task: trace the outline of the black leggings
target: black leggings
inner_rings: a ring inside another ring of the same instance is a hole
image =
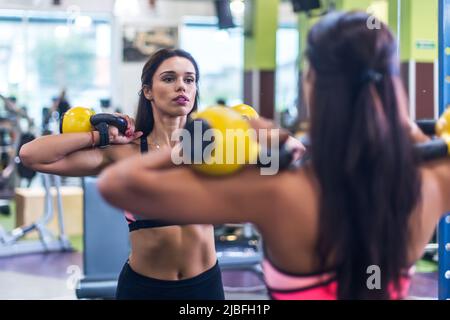
[[[225,300],[220,268],[218,262],[215,266],[199,275],[192,278],[180,280],[163,280],[147,277],[137,273],[133,270],[127,261],[124,266],[121,272],[118,280],[118,284],[116,292],[116,299],[121,300]]]

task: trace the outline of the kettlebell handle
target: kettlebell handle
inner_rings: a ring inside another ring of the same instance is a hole
[[[105,113],[94,114],[90,119],[91,125],[94,127],[98,126],[101,123],[105,123],[108,125],[116,126],[121,134],[125,134],[125,133],[127,129],[127,122],[124,118],[116,116],[111,114]]]

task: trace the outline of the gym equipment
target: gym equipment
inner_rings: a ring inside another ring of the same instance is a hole
[[[0,257],[41,252],[62,251],[68,251],[72,249],[64,230],[64,221],[60,191],[60,176],[42,175],[45,192],[45,207],[41,218],[30,225],[17,228],[11,231],[7,231],[0,225]],[[10,104],[8,117],[0,119],[0,147],[1,159],[4,160],[0,178],[0,198],[7,203],[3,205],[2,209],[9,208],[9,201],[14,197],[16,184],[16,173],[19,178],[26,178],[29,186],[37,172],[23,166],[18,156],[20,148],[23,144],[34,139],[35,137],[32,131],[34,127],[32,119],[23,110],[19,110]],[[58,211],[58,235],[54,235],[46,226],[52,219],[54,215],[53,201],[50,189],[53,185],[56,191]],[[37,231],[40,240],[34,241],[20,241],[26,235],[33,231]],[[20,121],[22,119],[26,120],[28,125],[28,133],[21,129]],[[5,101],[6,105],[11,102]]]
[[[13,175],[15,167],[14,158],[15,152],[17,149],[17,138],[20,134],[19,130],[10,126],[15,124],[11,122],[7,119],[0,119],[1,124],[0,127],[0,168],[1,172],[0,179],[0,189],[7,191],[6,189],[9,189],[8,192],[13,194],[14,184],[14,177]]]
[[[67,251],[71,251],[72,247],[65,233],[64,224],[64,220],[61,195],[60,192],[60,177],[52,175],[42,174],[45,191],[45,207],[44,212],[40,220],[28,226],[22,226],[7,233],[0,225],[0,257],[44,252]],[[56,237],[47,227],[47,224],[52,220],[54,213],[53,201],[50,188],[52,184],[56,190],[58,213],[58,221],[59,233]],[[37,231],[40,239],[36,241],[19,241],[26,235],[33,231]]]
[[[84,278],[79,281],[76,291],[76,296],[80,299],[111,299],[115,298],[118,277],[125,262],[127,261],[130,250],[129,238],[129,230],[122,211],[111,206],[102,198],[97,189],[97,177],[87,177],[83,179],[84,201],[83,224],[84,222],[83,241],[84,250],[83,253],[83,262]]]
[[[428,142],[416,144],[416,149],[419,153],[421,159],[425,161],[430,160],[436,159],[450,155],[450,109],[447,109],[441,117],[437,120],[420,120],[416,121],[417,124],[425,134],[435,137],[438,137]]]
[[[445,137],[450,136],[450,109],[447,109],[443,114],[437,121],[435,126],[436,134],[440,137]]]
[[[261,167],[266,167],[259,160],[259,156],[262,146],[257,142],[256,133],[250,125],[247,119],[250,117],[256,118],[257,114],[251,106],[241,105],[236,108],[239,112],[231,108],[215,106],[209,108],[196,114],[195,119],[187,122],[185,128],[190,134],[190,140],[182,142],[184,154],[191,161],[193,169],[205,174],[217,176],[226,175],[234,173],[241,169],[245,164],[257,164]],[[292,155],[283,143],[279,148],[279,168],[284,169],[288,167],[292,160]],[[205,134],[209,129],[213,129],[211,135]],[[206,151],[210,154],[205,155]]]
[[[5,215],[10,215],[10,201],[14,196],[14,189],[16,186],[16,178],[15,171],[16,173],[15,153],[17,149],[17,144],[18,140],[17,138],[20,134],[19,128],[15,126],[16,122],[8,118],[1,118],[0,121],[0,184],[0,212]]]
[[[29,142],[30,142],[36,138],[34,134],[30,133],[25,133],[21,135],[19,143],[17,149],[15,161],[17,165],[17,172],[20,177],[25,179],[28,181],[27,186],[29,188],[33,179],[36,175],[36,171],[33,170],[23,165],[21,161],[20,162],[19,152],[21,147],[25,144]]]
[[[187,123],[185,128],[190,132],[191,136],[190,146],[183,139],[183,146],[184,150],[188,150],[192,147],[191,159],[193,162],[193,168],[200,172],[211,175],[225,175],[233,173],[240,169],[243,164],[256,163],[258,155],[258,145],[256,141],[256,137],[252,137],[250,133],[251,126],[240,114],[230,108],[222,107],[211,107],[201,112],[197,113],[195,119]],[[209,137],[214,141],[214,149],[211,153],[211,157],[204,159],[203,155],[205,150],[213,145],[209,142],[198,141],[198,134],[201,134],[202,141],[205,132],[209,129],[214,129],[213,137]]]
[[[127,122],[124,118],[113,115],[114,114],[102,113],[97,114],[91,109],[80,107],[75,107],[70,109],[61,117],[60,126],[60,133],[65,133],[88,132],[96,130],[100,132],[100,142],[99,146],[102,147],[109,145],[109,141],[108,126],[111,125],[117,127],[120,133],[124,135],[127,129]]]
[[[63,115],[61,119],[60,126],[60,133],[68,133],[85,132],[89,132],[94,130],[90,121],[91,117],[96,113],[91,109],[80,107],[75,107],[70,109],[65,113]]]
[[[9,204],[15,193],[14,188],[21,185],[21,178],[27,179],[29,185],[36,174],[34,171],[23,166],[18,155],[21,145],[35,138],[33,133],[34,125],[32,120],[27,114],[25,108],[19,109],[15,106],[15,102],[0,95],[0,101],[3,101],[7,112],[4,116],[0,117],[0,159],[1,163],[0,184],[0,213],[9,214],[10,207]],[[25,121],[27,125],[26,129],[23,127]]]
[[[65,133],[88,132],[95,130],[99,125],[103,124],[116,126],[123,135],[126,131],[127,125],[127,121],[123,118],[116,116],[112,114],[104,113],[95,114],[95,112],[91,109],[86,108],[82,107],[75,107],[68,110],[63,116],[60,123],[60,133]]]

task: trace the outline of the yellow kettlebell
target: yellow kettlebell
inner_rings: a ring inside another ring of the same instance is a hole
[[[68,110],[63,116],[60,123],[60,133],[70,133],[89,132],[95,130],[102,130],[106,132],[108,131],[108,126],[111,125],[117,127],[120,133],[125,134],[128,125],[126,119],[122,117],[107,113],[101,113],[97,114],[92,109],[81,107],[75,107]]]
[[[446,110],[437,121],[436,124],[436,134],[440,137],[444,136],[445,135],[450,135],[450,108],[447,108]]]
[[[66,133],[87,132],[94,131],[90,121],[91,117],[95,114],[94,110],[88,108],[82,107],[73,107],[66,112],[63,116],[60,123],[60,133]]]
[[[259,147],[253,130],[248,122],[237,112],[227,107],[222,107],[216,106],[197,113],[195,119],[186,127],[193,138],[191,141],[201,139],[204,143],[205,131],[202,137],[195,136],[195,121],[205,128],[213,130],[209,134],[213,141],[206,147],[202,148],[202,163],[193,163],[192,166],[195,170],[208,175],[218,176],[231,174],[237,171],[246,164],[253,163],[257,161]]]
[[[435,127],[436,135],[438,136],[446,142],[448,146],[448,153],[450,156],[450,108],[447,108],[446,110],[437,121],[436,124],[436,129]]]
[[[237,104],[239,105],[232,106],[231,109],[237,112],[246,119],[255,119],[259,118],[259,114],[257,113],[255,109],[250,106],[246,104]]]

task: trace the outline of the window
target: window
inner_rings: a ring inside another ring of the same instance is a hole
[[[243,99],[243,32],[241,28],[234,28],[227,31],[219,30],[215,24],[187,22],[182,29],[180,39],[181,47],[191,53],[198,62],[201,74],[200,89],[201,100],[200,109],[215,104],[217,99],[224,98],[229,105],[241,103]],[[299,38],[297,26],[281,26],[277,32],[277,59],[276,82],[276,111],[280,112],[287,109],[296,107],[298,95],[298,71]]]
[[[193,55],[199,65],[200,73],[200,101],[199,110],[217,104],[217,99],[224,99],[228,105],[233,105],[242,102],[243,90],[243,33],[241,28],[228,29],[228,31],[218,29],[216,24],[200,23],[191,23],[184,24],[181,30],[180,39],[180,47]]]
[[[67,89],[68,99],[72,106],[79,105],[88,107],[99,108],[101,99],[109,98],[111,94],[111,66],[111,32],[110,23],[107,17],[96,17],[84,16],[78,20],[71,21],[66,13],[41,13],[26,11],[15,11],[5,10],[0,12],[0,27],[2,31],[0,38],[0,66],[3,77],[0,77],[0,93],[11,96],[16,96],[18,105],[26,107],[30,116],[35,120],[35,125],[39,126],[42,120],[43,108],[50,108],[53,100],[63,88]]]
[[[281,112],[288,109],[296,108],[298,96],[298,82],[299,70],[298,66],[299,46],[299,34],[296,26],[289,27],[283,26],[277,30],[277,51],[276,90],[276,112]]]

